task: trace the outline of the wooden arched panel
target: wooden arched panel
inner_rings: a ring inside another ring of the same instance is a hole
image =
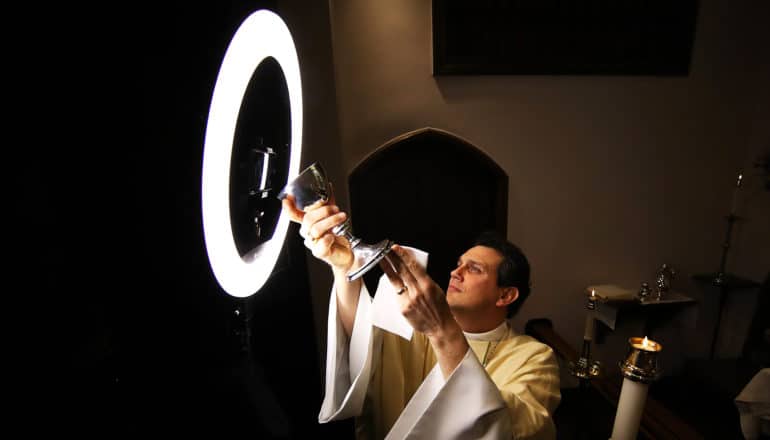
[[[369,243],[388,238],[398,243],[417,247],[430,253],[428,271],[435,281],[445,289],[448,283],[449,275],[459,255],[467,249],[471,241],[483,230],[495,230],[505,236],[507,227],[508,178],[505,172],[481,150],[467,141],[445,131],[432,128],[424,128],[400,136],[384,144],[355,168],[349,178],[349,185],[352,221],[355,234]],[[382,273],[378,268],[365,277],[366,285],[371,285]]]

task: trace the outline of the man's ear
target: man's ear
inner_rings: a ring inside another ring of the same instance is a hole
[[[500,288],[500,296],[496,303],[497,307],[504,307],[512,303],[518,299],[519,293],[518,288],[514,287],[506,287],[504,288]]]

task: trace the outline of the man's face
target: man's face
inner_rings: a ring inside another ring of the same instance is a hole
[[[494,310],[495,304],[500,297],[500,289],[497,284],[497,269],[503,258],[496,250],[482,246],[475,246],[464,253],[458,260],[457,267],[451,272],[449,285],[447,291],[447,301],[452,310],[475,311]]]

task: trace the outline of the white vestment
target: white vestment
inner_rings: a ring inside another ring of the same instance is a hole
[[[386,440],[415,439],[510,439],[523,432],[512,430],[511,411],[518,411],[526,423],[538,425],[535,429],[541,433],[532,438],[552,438],[555,434],[549,415],[558,403],[558,367],[549,348],[523,335],[507,346],[519,345],[527,347],[519,351],[525,358],[519,361],[532,367],[515,368],[522,370],[521,377],[532,377],[536,367],[544,364],[547,373],[529,383],[508,383],[505,400],[498,386],[490,377],[474,351],[470,349],[455,370],[445,380],[438,364],[433,366],[408,400],[403,409],[385,436]],[[332,289],[329,308],[326,365],[325,395],[319,416],[319,423],[361,416],[373,376],[381,359],[384,338],[400,339],[371,324],[374,313],[371,297],[362,283],[352,334],[348,340],[337,312],[336,289]],[[394,289],[384,275],[378,284],[377,295],[393,294]],[[385,382],[380,388],[392,385]],[[530,349],[535,344],[542,348]],[[542,430],[540,425],[548,425]]]

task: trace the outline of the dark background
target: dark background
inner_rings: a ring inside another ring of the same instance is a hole
[[[44,124],[31,135],[55,134],[56,143],[28,153],[23,168],[21,220],[36,239],[20,257],[35,269],[25,273],[46,296],[42,333],[33,335],[36,343],[47,346],[33,372],[37,380],[46,384],[29,399],[32,409],[46,408],[46,423],[37,422],[34,428],[104,438],[126,435],[243,435],[258,439],[343,438],[351,432],[350,422],[321,425],[316,421],[322,398],[322,372],[315,335],[304,248],[293,225],[273,276],[259,293],[244,301],[231,297],[218,286],[209,266],[203,240],[200,201],[203,142],[209,104],[219,66],[230,38],[246,16],[260,8],[276,9],[276,2],[260,1],[142,3],[112,10],[66,11],[66,19],[51,11],[47,57],[40,73],[55,92],[34,103],[42,118],[56,123]]]

